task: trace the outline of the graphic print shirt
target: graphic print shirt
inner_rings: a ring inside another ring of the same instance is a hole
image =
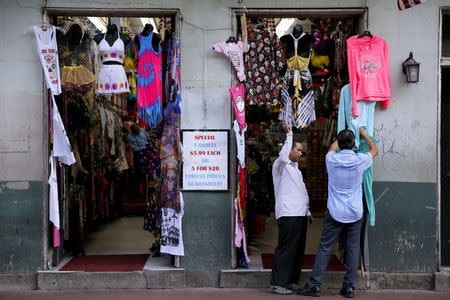
[[[391,94],[390,87],[389,54],[387,44],[385,40],[377,36],[370,37],[366,36],[359,38],[356,35],[351,37],[347,41],[347,45],[348,65],[352,98],[352,113],[356,118],[358,115],[358,110],[357,101],[365,100],[372,101],[381,101],[381,108],[388,108]]]
[[[216,51],[225,55],[233,65],[237,73],[238,78],[240,82],[247,80],[244,72],[243,53],[248,51],[248,46],[240,41],[237,43],[231,43],[222,42],[216,43],[213,47]]]

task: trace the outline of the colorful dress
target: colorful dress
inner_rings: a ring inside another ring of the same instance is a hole
[[[181,157],[181,149],[179,129],[178,125],[180,112],[179,105],[181,98],[177,97],[174,102],[169,102],[164,111],[164,127],[161,142],[161,150],[160,154],[161,162],[161,190],[159,202],[159,206],[161,209],[162,218],[161,223],[161,245],[172,247],[177,247],[182,242],[181,231],[181,225],[176,219],[181,218],[183,206],[179,191],[180,187]],[[161,247],[161,252],[163,252],[163,247]]]
[[[254,37],[248,38],[249,50],[245,56],[245,73],[247,78],[245,83],[246,91],[246,102],[249,104],[277,104],[278,100],[280,79],[279,72],[285,68],[286,62],[282,52],[281,45],[276,35],[270,33],[265,29],[262,30],[254,29]]]
[[[151,127],[156,127],[162,119],[162,68],[161,47],[159,46],[158,51],[154,51],[152,44],[153,32],[146,36],[139,34],[140,48],[138,52],[138,76],[137,101],[139,116]]]

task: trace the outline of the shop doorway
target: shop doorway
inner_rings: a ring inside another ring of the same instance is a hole
[[[450,266],[450,185],[450,130],[449,132],[450,124],[450,68],[442,68],[441,73],[441,136],[441,210],[441,265],[446,266]]]
[[[53,267],[64,270],[101,271],[137,270],[154,261],[159,265],[172,266],[176,260],[174,256],[160,254],[161,232],[161,212],[159,203],[162,192],[162,170],[161,141],[166,132],[164,112],[172,98],[170,91],[175,83],[169,75],[171,63],[180,56],[174,56],[173,41],[179,39],[177,10],[120,10],[46,9],[46,15],[49,23],[56,27],[63,91],[60,96],[55,96],[55,101],[61,116],[76,159],[76,164],[69,166],[61,165],[57,167],[59,195],[60,231],[55,233],[50,222],[48,227],[49,241],[48,249],[54,250],[51,259]],[[143,113],[137,102],[138,50],[144,46],[136,41],[144,42],[139,35],[149,37],[149,45],[160,58],[161,70],[161,107],[157,109],[147,108],[148,114]],[[101,79],[103,66],[124,69],[124,82],[103,83]],[[77,70],[82,66],[85,77],[71,77],[70,70]],[[111,30],[117,34],[117,39],[109,41],[106,34]],[[102,43],[112,50],[102,54],[100,48]],[[119,47],[123,40],[124,48],[123,57]],[[58,238],[61,244],[53,248]],[[170,120],[179,124],[179,109],[177,120]],[[118,61],[109,65],[104,61]],[[119,93],[112,90],[125,90]],[[109,55],[107,59],[102,55]]]
[[[441,245],[440,249],[441,257],[441,266],[450,266],[450,149],[449,151],[450,143],[450,70],[450,11],[442,11],[441,20],[441,66],[440,79],[441,93],[440,97],[441,101],[440,105],[441,109],[441,119],[440,130],[441,134],[440,155],[440,190],[440,229]]]
[[[308,225],[306,246],[303,269],[311,269],[318,246],[324,218],[326,213],[327,185],[327,174],[325,164],[325,155],[336,135],[339,99],[339,91],[348,81],[348,75],[345,50],[335,46],[345,44],[346,38],[361,32],[366,28],[366,10],[335,10],[246,10],[246,28],[249,39],[253,37],[251,30],[255,28],[267,28],[275,40],[290,34],[295,24],[301,24],[305,33],[316,36],[317,44],[313,46],[313,58],[309,63],[312,80],[311,90],[313,91],[315,108],[315,121],[303,128],[294,128],[294,140],[302,142],[303,148],[303,156],[299,163],[310,199],[310,210],[314,218],[314,223]],[[237,251],[236,266],[254,269],[270,269],[272,265],[272,255],[277,244],[278,232],[274,209],[274,193],[272,179],[272,164],[277,157],[286,136],[280,122],[280,114],[282,105],[281,101],[275,104],[257,103],[246,106],[246,164],[247,168],[245,220],[248,237],[248,253],[251,263],[246,267],[241,251]],[[344,270],[341,255],[337,245],[329,265],[330,270]],[[238,36],[242,29],[242,21],[239,17],[236,21]],[[289,92],[293,93],[292,82],[280,82],[280,84],[290,86]],[[336,69],[336,60],[340,61]]]

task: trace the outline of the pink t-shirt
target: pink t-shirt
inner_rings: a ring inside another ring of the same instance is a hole
[[[244,89],[244,84],[238,84],[240,85],[230,87],[229,89],[233,105],[235,116],[236,119],[238,123],[241,130],[245,129],[247,126],[245,120],[245,110],[244,93],[245,87]]]
[[[357,35],[350,37],[347,41],[347,45],[348,65],[351,89],[353,105],[352,106],[352,112],[355,117],[358,117],[358,110],[357,101],[365,100],[372,101],[381,101],[381,107],[385,108],[389,107],[391,94],[390,87],[389,53],[387,44],[385,40],[377,36],[372,37],[366,36],[359,39]]]
[[[242,82],[246,80],[246,77],[244,71],[243,57],[243,53],[248,51],[248,45],[244,44],[244,43],[239,41],[238,43],[234,43],[230,42],[231,43],[222,42],[216,43],[213,47],[216,51],[225,55],[230,61],[233,65],[237,73],[238,80]]]

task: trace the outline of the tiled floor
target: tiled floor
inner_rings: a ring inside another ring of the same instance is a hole
[[[119,218],[110,223],[102,225],[97,231],[89,233],[86,237],[85,242],[85,250],[87,255],[110,254],[141,254],[148,253],[151,246],[155,239],[151,233],[143,229],[144,218],[141,216],[129,216]]]
[[[262,269],[261,253],[273,253],[277,243],[278,228],[273,214],[272,216],[266,219],[265,227],[266,229],[264,233],[253,237],[249,242],[249,254],[251,262],[248,269]],[[305,254],[315,254],[319,244],[323,223],[324,217],[315,217],[313,224],[308,224],[306,247]],[[336,246],[334,253],[339,258],[339,253]]]

